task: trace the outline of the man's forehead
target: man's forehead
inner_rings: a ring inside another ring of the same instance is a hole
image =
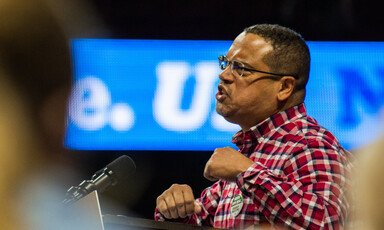
[[[264,56],[267,53],[273,50],[273,48],[271,44],[265,41],[265,39],[255,34],[242,32],[243,33],[239,34],[233,42],[228,52],[228,56],[234,57],[238,55],[242,56],[242,54],[252,54]]]

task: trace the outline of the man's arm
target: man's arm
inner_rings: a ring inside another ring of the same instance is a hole
[[[309,143],[305,148],[299,148],[295,150],[291,158],[287,160],[284,169],[284,175],[277,175],[261,164],[257,162],[253,164],[245,171],[241,173],[234,179],[243,193],[252,198],[266,218],[276,224],[287,225],[296,229],[302,228],[321,229],[339,229],[343,225],[347,207],[345,196],[346,172],[346,167],[347,161],[343,152],[338,152],[329,144],[317,141]],[[232,154],[240,159],[232,161],[233,166],[227,166],[231,168],[226,169],[222,163],[208,162],[206,168],[209,174],[208,178],[219,178],[224,177],[228,180],[234,177],[223,172],[236,171],[236,162],[242,162],[241,155],[236,150],[228,148],[215,150],[217,159],[211,161],[224,161],[228,154]],[[219,164],[221,168],[216,169]],[[221,155],[226,156],[221,159]]]
[[[156,203],[156,208],[165,218],[170,219],[185,218],[190,215],[194,213],[201,213],[201,207],[197,204],[195,202],[194,196],[192,190],[190,186],[186,185],[173,184],[170,188],[165,191],[157,198]]]
[[[222,183],[223,182],[219,181],[207,188],[202,192],[201,197],[195,200],[192,190],[189,185],[182,185],[174,184],[167,190],[157,198],[157,201],[155,213],[155,219],[160,221],[171,220],[196,225],[213,226],[213,217],[216,211],[220,198]]]

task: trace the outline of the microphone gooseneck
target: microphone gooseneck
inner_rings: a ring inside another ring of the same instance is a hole
[[[92,180],[85,180],[77,186],[72,186],[67,192],[64,200],[63,201],[64,204],[71,204],[75,202],[90,193],[95,190],[102,192],[106,190],[110,187],[116,185],[116,184],[126,180],[127,178],[135,172],[136,168],[135,164],[131,158],[125,155],[122,155],[109,164],[101,170],[98,171],[92,178]]]

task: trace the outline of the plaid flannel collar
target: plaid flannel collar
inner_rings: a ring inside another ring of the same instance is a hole
[[[300,103],[302,104],[297,105],[279,113],[275,114],[256,125],[250,128],[248,131],[244,132],[241,130],[236,133],[232,138],[232,143],[236,144],[240,150],[244,143],[257,139],[257,142],[260,143],[264,137],[268,135],[272,131],[285,124],[306,116],[307,116],[306,109],[304,103]]]

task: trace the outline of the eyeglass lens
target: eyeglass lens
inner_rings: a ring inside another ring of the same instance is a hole
[[[243,75],[244,69],[244,64],[236,61],[232,61],[231,64],[231,71],[235,76],[240,77]]]
[[[244,69],[244,64],[240,62],[234,61],[230,61],[224,56],[220,56],[219,59],[219,65],[220,69],[225,70],[230,64],[232,74],[233,74],[238,77],[240,77],[243,75]]]

